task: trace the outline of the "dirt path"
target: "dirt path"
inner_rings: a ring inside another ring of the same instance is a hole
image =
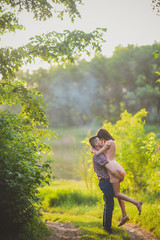
[[[70,223],[65,223],[51,222],[47,222],[47,224],[49,227],[53,232],[53,236],[52,236],[47,240],[80,240],[80,230],[76,228]]]
[[[53,236],[52,236],[47,240],[80,240],[80,230],[76,228],[70,223],[65,223],[51,222],[47,222],[47,224],[49,227],[53,232]],[[126,223],[123,227],[126,229],[131,238],[131,240],[156,240],[151,233],[144,229],[143,229],[136,225],[131,223]]]
[[[131,238],[131,240],[156,240],[152,234],[146,230],[141,228],[141,227],[132,223],[126,223],[124,226],[124,227],[127,231]]]

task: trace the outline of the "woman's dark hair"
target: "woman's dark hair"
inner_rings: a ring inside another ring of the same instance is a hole
[[[100,140],[102,138],[106,140],[114,140],[114,139],[109,132],[105,129],[101,128],[102,129],[99,129],[97,133],[97,136]]]

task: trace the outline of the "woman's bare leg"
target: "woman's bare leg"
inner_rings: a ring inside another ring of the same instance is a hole
[[[128,217],[126,212],[124,200],[118,199],[120,207],[121,207],[122,213],[122,218],[119,224],[118,223],[118,227],[119,227],[123,225],[128,221],[130,220],[129,217]]]
[[[128,214],[126,212],[124,200],[118,199],[120,207],[121,207],[122,213],[122,217],[126,216]]]
[[[120,184],[119,182],[117,183],[112,183],[113,189],[115,194],[115,198],[116,197],[119,199],[127,201],[135,205],[136,206],[137,206],[139,212],[139,216],[141,212],[141,208],[142,202],[134,200],[126,195],[125,195],[121,193],[120,192]]]

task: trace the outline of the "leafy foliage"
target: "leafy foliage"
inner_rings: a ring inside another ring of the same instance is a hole
[[[98,53],[101,51],[101,42],[103,42],[103,36],[102,31],[106,31],[106,29],[97,29],[91,33],[85,33],[81,31],[76,30],[72,32],[66,30],[64,33],[59,33],[53,32],[32,38],[30,42],[24,46],[14,49],[10,47],[2,48],[0,50],[0,73],[3,79],[8,79],[11,77],[15,77],[15,72],[24,64],[33,61],[34,57],[39,57],[44,60],[48,62],[54,62],[63,63],[67,61],[72,62],[75,60],[75,54],[79,56],[82,52],[86,52],[89,56],[89,52],[91,49]],[[22,1],[8,0],[2,0],[0,4],[0,34],[2,35],[7,32],[14,31],[14,32],[18,29],[22,29],[23,27],[18,21],[17,12],[21,12],[25,9],[29,12],[33,12],[35,18],[41,20],[45,20],[52,16],[52,4],[55,5],[59,4],[64,6],[64,9],[59,11],[59,17],[63,18],[64,13],[68,13],[72,20],[73,21],[75,17],[80,15],[77,9],[77,4],[82,4],[82,0],[62,1],[64,0],[54,1],[50,2],[46,0],[45,1],[37,0],[39,1],[29,0]],[[11,9],[15,9],[17,11],[11,12],[7,11],[7,7],[8,5]]]
[[[63,63],[67,60],[70,62],[74,62],[75,58],[74,56],[77,55],[77,56],[83,52],[86,52],[89,56],[91,52],[86,48],[90,47],[90,50],[93,49],[96,53],[100,53],[101,51],[100,41],[104,42],[103,41],[103,31],[106,31],[106,29],[101,29],[97,28],[96,30],[92,32],[87,34],[82,31],[76,30],[72,32],[68,30],[66,30],[62,33],[52,32],[48,34],[43,34],[40,36],[36,36],[27,46],[29,54],[33,54],[34,57],[39,56],[41,56],[43,60],[47,60],[48,62],[52,61],[52,59],[56,62]]]
[[[7,111],[0,111],[0,170],[0,185],[1,189],[0,204],[1,217],[0,222],[0,238],[8,240],[30,239],[37,240],[42,239],[46,233],[46,226],[39,219],[40,212],[38,209],[39,200],[37,196],[37,188],[42,185],[49,182],[51,175],[51,171],[49,163],[52,159],[52,154],[51,147],[45,143],[45,138],[51,138],[53,141],[54,133],[48,130],[48,121],[45,112],[45,105],[41,93],[36,89],[29,89],[24,82],[15,80],[15,74],[23,64],[31,62],[37,57],[49,62],[53,62],[64,63],[65,61],[72,62],[75,60],[75,54],[80,55],[80,51],[88,54],[91,49],[98,53],[101,49],[101,42],[103,42],[102,33],[99,28],[91,33],[87,34],[81,31],[75,31],[72,33],[66,30],[63,34],[54,32],[32,38],[29,43],[16,49],[10,47],[0,48],[0,72],[1,76],[0,89],[0,103],[9,107]],[[65,13],[67,13],[73,22],[76,16],[81,17],[77,7],[78,4],[82,4],[82,0],[73,0],[69,1],[57,0],[53,1],[41,0],[2,0],[0,3],[0,35],[10,32],[23,29],[23,26],[19,24],[18,17],[18,13],[24,10],[31,12],[36,20],[45,20],[51,17],[54,10],[62,20]],[[60,5],[60,10],[56,10],[55,5]],[[44,161],[41,159],[44,154]]]
[[[127,174],[123,183],[122,186],[124,190],[129,190],[135,192],[146,191],[150,192],[151,191],[159,192],[160,181],[156,178],[160,175],[159,169],[159,165],[160,151],[159,152],[160,144],[160,140],[156,139],[156,135],[152,132],[148,134],[145,133],[144,128],[144,121],[142,120],[147,114],[146,110],[143,109],[134,115],[131,114],[126,111],[121,114],[121,119],[117,121],[114,125],[109,122],[104,122],[103,127],[108,130],[115,139],[116,145],[116,159],[124,168]],[[88,138],[84,141],[88,146]],[[91,157],[92,157],[92,153],[88,153]],[[89,160],[88,160],[91,165],[90,167],[93,168],[93,167]]]
[[[0,137],[0,177],[1,193],[0,200],[1,218],[1,222],[0,227],[2,235],[9,231],[11,235],[19,233],[19,231],[23,229],[24,225],[32,219],[37,215],[40,215],[35,207],[35,202],[38,202],[37,193],[37,187],[43,184],[48,182],[51,176],[51,173],[48,161],[42,162],[40,161],[40,157],[42,152],[46,152],[50,153],[51,151],[50,147],[43,142],[45,136],[51,135],[42,129],[38,131],[33,125],[33,121],[21,116],[15,115],[5,112],[6,113],[1,112],[0,119]]]
[[[0,161],[0,177],[1,193],[0,202],[1,216],[0,227],[1,236],[5,237],[9,232],[13,239],[18,239],[18,237],[26,227],[25,225],[31,223],[33,220],[33,224],[38,224],[38,220],[39,212],[35,204],[39,202],[37,195],[37,187],[45,183],[48,183],[51,176],[51,171],[49,163],[52,157],[51,153],[51,149],[49,145],[45,144],[44,140],[46,137],[50,138],[55,135],[46,129],[37,129],[36,125],[47,125],[47,121],[44,110],[44,105],[40,93],[35,89],[30,91],[21,83],[16,81],[14,82],[1,82],[0,86],[1,98],[1,103],[7,103],[12,106],[16,105],[22,108],[20,114],[12,114],[7,111],[1,111],[0,116],[0,150],[1,154]],[[40,161],[42,154],[45,154],[45,162]]]
[[[160,54],[158,51],[157,51],[153,53],[154,57],[155,58],[159,58]],[[160,75],[160,72],[154,72],[158,75]],[[155,82],[160,82],[160,79],[159,79]]]
[[[0,35],[2,35],[6,33],[7,31],[10,32],[15,32],[17,29],[22,30],[23,28],[23,26],[18,23],[18,20],[13,13],[9,12],[5,13],[3,13],[0,17]],[[2,13],[3,12],[1,7],[0,13]]]
[[[81,31],[76,30],[72,32],[66,30],[62,33],[51,32],[47,34],[42,34],[41,36],[37,36],[31,39],[30,43],[29,43],[23,47],[18,47],[20,48],[14,49],[9,47],[5,48],[1,48],[0,55],[1,63],[0,72],[3,79],[7,79],[11,77],[15,77],[15,72],[24,64],[29,62],[31,63],[34,58],[39,57],[43,60],[49,62],[49,63],[53,62],[60,63],[70,62],[74,62],[76,56],[80,56],[83,51],[89,56],[92,48],[96,53],[101,53],[101,42],[103,42],[103,34],[102,34],[105,29],[97,29],[90,33],[85,33]]]
[[[155,178],[158,173],[158,157],[157,153],[159,146],[159,140],[156,140],[156,137],[154,133],[150,133],[146,135],[144,129],[144,121],[142,121],[142,118],[146,117],[147,113],[143,108],[142,110],[138,112],[133,116],[125,111],[125,112],[121,114],[121,120],[117,121],[114,126],[109,123],[104,123],[104,127],[109,130],[116,140],[117,149],[117,153],[116,157],[119,162],[123,165],[126,171],[127,175],[126,180],[127,180],[124,184],[124,188],[127,188],[127,184],[129,189],[134,191],[139,190],[145,190],[149,183],[148,178],[152,178],[151,182],[153,183]],[[156,186],[157,188],[158,181]]]
[[[0,100],[1,104],[7,104],[13,108],[14,106],[18,107],[18,114],[11,109],[6,111],[0,111],[0,185],[1,189],[0,204],[1,217],[0,224],[0,237],[7,240],[12,239],[26,239],[31,238],[29,239],[39,240],[42,236],[44,231],[47,236],[47,230],[43,223],[40,223],[39,219],[40,213],[38,209],[39,200],[37,196],[37,188],[45,183],[49,183],[52,172],[49,163],[52,158],[52,151],[50,146],[45,143],[45,138],[52,138],[53,140],[54,135],[51,131],[41,128],[42,125],[47,127],[48,121],[44,109],[44,103],[40,92],[36,89],[30,90],[26,88],[25,83],[17,81],[1,81],[0,86]],[[45,161],[40,160],[43,154],[45,157]],[[26,235],[24,235],[24,230],[25,232],[28,225],[28,231]],[[39,125],[40,129],[37,128]]]
[[[0,100],[1,104],[7,103],[8,105],[17,106],[21,106],[21,112],[19,116],[25,117],[26,121],[28,120],[32,121],[32,125],[38,124],[40,125],[47,126],[48,122],[46,117],[45,115],[44,104],[41,93],[35,88],[29,91],[25,86],[25,83],[17,81],[9,82],[4,81],[0,83]]]
[[[82,4],[82,0],[72,0],[68,1],[58,0],[51,0],[53,1],[43,0],[44,1],[39,0],[35,1],[36,0],[22,0],[24,1],[18,0],[1,0],[0,6],[1,12],[5,12],[6,8],[6,5],[10,6],[13,10],[15,7],[17,11],[17,8],[19,12],[26,10],[33,13],[35,19],[38,20],[45,20],[53,16],[52,9],[55,13],[58,12],[58,17],[62,19],[63,19],[64,14],[67,13],[73,22],[76,16],[80,17],[80,14],[77,8],[78,3],[79,4]],[[56,5],[60,5],[61,6],[61,10],[56,10]]]
[[[153,10],[155,10],[157,13],[158,16],[160,12],[160,1],[158,0],[152,0],[152,4]]]

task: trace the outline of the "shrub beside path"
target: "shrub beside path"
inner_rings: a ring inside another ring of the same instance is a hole
[[[53,231],[53,235],[47,240],[79,240],[81,239],[80,235],[81,231],[78,228],[74,227],[72,223],[53,222],[47,222],[48,227]],[[126,223],[123,227],[125,228],[128,234],[131,238],[131,240],[157,240],[151,233],[146,230],[141,228],[141,227],[136,225],[132,223]]]

